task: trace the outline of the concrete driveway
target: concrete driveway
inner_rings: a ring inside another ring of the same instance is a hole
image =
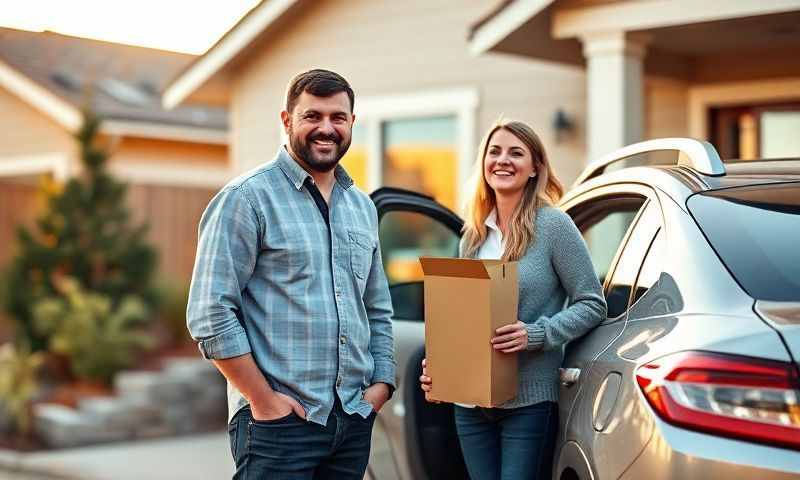
[[[161,440],[146,441],[27,454],[3,453],[0,465],[0,479],[27,480],[37,480],[49,478],[59,478],[95,480],[139,480],[144,478],[152,480],[196,479],[219,479],[232,478],[233,465],[230,453],[227,432]]]

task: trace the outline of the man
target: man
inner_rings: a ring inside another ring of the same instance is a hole
[[[390,296],[381,260],[376,209],[367,195],[357,189],[343,168],[337,164],[350,146],[353,121],[354,93],[346,80],[332,71],[312,70],[296,76],[289,85],[281,120],[289,141],[272,161],[230,182],[211,201],[200,222],[199,242],[187,313],[188,328],[205,358],[211,359],[228,381],[231,448],[236,464],[236,479],[270,478],[362,479],[368,462],[372,426],[377,412],[390,397],[395,385]]]

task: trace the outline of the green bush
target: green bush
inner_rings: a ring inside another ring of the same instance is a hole
[[[110,310],[120,310],[122,300],[132,294],[150,306],[154,306],[156,301],[152,281],[157,259],[156,251],[145,240],[147,225],[135,225],[125,202],[127,185],[118,181],[107,173],[106,164],[109,155],[98,143],[100,120],[87,112],[81,130],[76,134],[82,166],[80,175],[72,178],[65,184],[49,181],[44,184],[41,191],[46,200],[46,208],[37,219],[34,228],[19,228],[16,249],[18,254],[11,260],[7,274],[3,305],[18,327],[17,334],[35,350],[43,349],[50,343],[47,335],[33,328],[33,306],[41,299],[58,295],[55,284],[60,277],[67,276],[78,279],[83,288],[101,295],[111,302]]]
[[[159,285],[158,291],[159,305],[158,313],[157,317],[169,334],[171,343],[177,345],[179,345],[191,342],[191,338],[189,335],[186,324],[186,312],[189,295],[189,285],[184,283],[176,282],[165,282]]]
[[[153,345],[152,339],[141,329],[150,314],[143,300],[134,295],[125,296],[116,306],[109,296],[85,290],[76,279],[67,277],[58,282],[59,294],[43,298],[33,305],[34,326],[37,333],[49,339],[49,351],[68,357],[72,374],[79,379],[109,383],[115,373],[133,365],[139,353]]]
[[[44,361],[44,354],[40,352],[32,352],[26,346],[18,347],[10,343],[0,346],[0,407],[10,418],[14,420],[17,431],[23,435],[27,435],[30,431],[31,423],[31,401],[37,394],[39,390],[38,372]]]

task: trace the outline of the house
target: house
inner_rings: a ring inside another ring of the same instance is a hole
[[[800,0],[735,0],[700,2],[688,0],[507,0],[492,4],[479,0],[443,2],[412,0],[407,2],[266,0],[255,7],[205,54],[197,58],[167,85],[163,103],[169,108],[211,101],[229,108],[231,123],[231,159],[234,170],[243,171],[270,159],[282,140],[278,117],[287,81],[296,73],[315,66],[333,69],[349,79],[357,92],[353,147],[343,163],[366,191],[386,184],[426,191],[451,207],[462,199],[480,135],[499,114],[529,121],[543,138],[559,176],[569,185],[587,161],[629,143],[653,137],[688,136],[710,139],[725,158],[800,154],[799,142],[783,132],[798,131],[800,96]]]
[[[715,1],[667,0],[519,0],[502,2],[497,9],[477,22],[470,31],[470,51],[483,57],[509,53],[535,62],[546,61],[585,69],[587,152],[591,159],[629,143],[650,137],[687,136],[711,140],[723,159],[738,158],[746,159],[800,156],[800,22],[800,0],[737,0]]]
[[[459,207],[483,131],[501,115],[529,121],[541,135],[560,175],[568,182],[578,175],[586,152],[581,131],[585,100],[585,75],[579,67],[531,61],[523,57],[508,55],[474,55],[469,51],[468,30],[477,19],[490,13],[494,5],[484,0],[437,2],[410,0],[405,2],[268,0],[257,5],[203,55],[196,59],[169,83],[163,95],[167,108],[213,102],[228,108],[231,125],[231,161],[235,170],[242,172],[271,159],[283,140],[279,114],[283,107],[286,85],[295,74],[313,67],[330,68],[348,79],[356,92],[353,144],[343,163],[359,187],[369,192],[385,184],[426,192],[452,208]],[[575,125],[570,132],[553,128],[559,112]]]
[[[49,32],[38,33],[2,28],[0,32],[0,245],[12,246],[17,225],[31,223],[38,205],[36,193],[42,174],[62,181],[79,172],[80,163],[72,135],[82,124],[81,108],[90,102],[92,109],[104,119],[101,134],[113,150],[109,165],[111,172],[130,184],[128,199],[134,218],[150,224],[150,240],[159,251],[161,275],[168,279],[188,283],[193,263],[199,217],[213,194],[233,176],[228,159],[227,112],[219,106],[199,105],[168,110],[161,106],[160,91],[169,79],[193,60],[194,56],[68,36]],[[13,248],[2,248],[0,252],[0,266],[5,265],[13,253]]]

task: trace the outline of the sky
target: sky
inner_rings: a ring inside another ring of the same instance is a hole
[[[195,54],[202,54],[260,0],[30,0],[0,0],[0,27],[5,27],[37,31],[47,30],[69,35]]]

